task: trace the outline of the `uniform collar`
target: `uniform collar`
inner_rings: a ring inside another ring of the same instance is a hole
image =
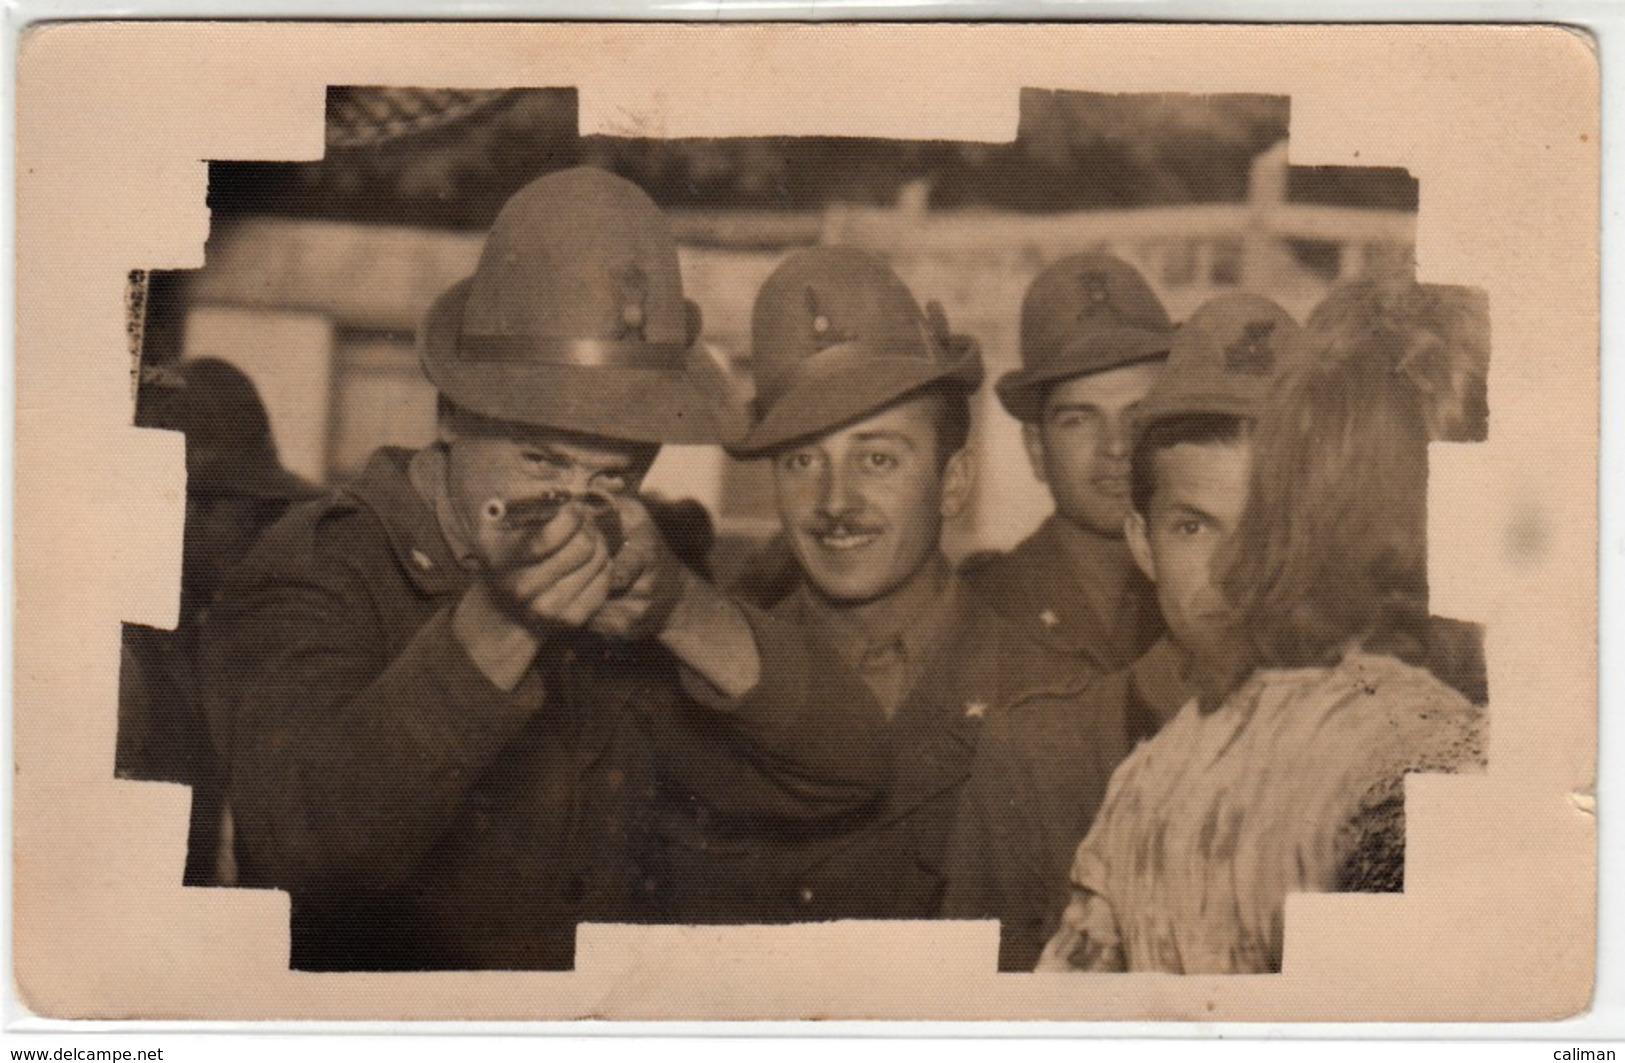
[[[423,593],[433,596],[454,592],[466,585],[468,577],[446,537],[431,500],[423,496],[414,483],[411,468],[417,454],[400,448],[383,448],[375,452],[360,477],[344,488],[343,493],[374,513],[379,520],[403,570]]]
[[[856,667],[869,652],[898,645],[912,659],[921,659],[935,646],[953,613],[952,605],[958,595],[958,581],[947,562],[940,555],[925,566],[916,576],[882,603],[883,610],[862,611],[822,597],[804,577],[797,589],[803,610],[847,663]]]
[[[1135,565],[1125,540],[1103,536],[1081,528],[1059,515],[1051,515],[1039,531],[1065,562],[1063,569],[1082,592],[1097,620],[1106,623],[1115,623]]]
[[[1009,555],[1021,573],[1021,597],[1003,605],[1009,615],[1036,618],[1042,642],[1066,653],[1098,655],[1107,670],[1131,663],[1112,664],[1112,654],[1106,648],[1125,619],[1123,609],[1138,574],[1125,542],[1087,533],[1059,515],[1052,515]]]
[[[408,478],[419,495],[433,510],[439,530],[450,553],[464,569],[471,570],[478,565],[478,554],[453,506],[447,481],[447,451],[444,445],[438,444],[419,450],[411,459],[408,466]]]
[[[1189,677],[1190,655],[1165,635],[1129,668],[1129,678],[1135,697],[1162,721],[1168,720],[1198,693]]]
[[[798,608],[850,668],[862,676],[866,671],[902,666],[913,678],[903,696],[904,702],[925,667],[933,660],[954,629],[963,593],[959,580],[945,558],[938,554],[911,581],[884,602],[884,610],[859,611],[822,598],[803,577],[796,591]]]

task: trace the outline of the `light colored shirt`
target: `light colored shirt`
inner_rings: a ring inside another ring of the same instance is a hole
[[[1405,773],[1483,770],[1483,713],[1427,672],[1389,657],[1355,652],[1334,667],[1259,672],[1209,714],[1192,701],[1152,739],[1140,745],[1113,775],[1105,803],[1072,863],[1072,898],[1038,965],[1038,970],[1159,971],[1174,973],[1262,973],[1281,969],[1284,900],[1289,893],[1335,891],[1360,835],[1348,826],[1376,807],[1402,798]]]

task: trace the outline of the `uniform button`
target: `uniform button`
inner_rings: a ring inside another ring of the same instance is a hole
[[[1052,609],[1044,609],[1039,615],[1039,620],[1045,627],[1054,628],[1060,624],[1060,618]]]
[[[987,703],[980,701],[973,701],[965,703],[964,716],[968,719],[980,719],[984,718],[988,707]]]
[[[411,556],[414,563],[420,570],[427,572],[434,568],[434,562],[426,553],[419,549],[412,549]]]
[[[799,899],[802,904],[810,904],[814,898],[814,891],[809,887],[802,887],[798,895]]]

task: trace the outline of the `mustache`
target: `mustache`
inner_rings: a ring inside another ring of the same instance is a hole
[[[848,517],[819,517],[806,522],[802,526],[805,533],[814,537],[824,537],[838,535],[855,535],[880,534],[884,528]]]

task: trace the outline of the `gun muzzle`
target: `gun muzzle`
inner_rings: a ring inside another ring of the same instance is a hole
[[[482,509],[482,514],[487,521],[511,530],[535,529],[544,526],[557,516],[573,497],[569,492],[556,491],[528,498],[512,500],[494,497],[486,501]]]
[[[537,496],[511,500],[495,497],[487,500],[482,507],[482,516],[489,522],[511,531],[535,531],[547,525],[568,505],[575,504],[581,508],[583,516],[595,526],[604,540],[611,556],[618,553],[625,541],[624,527],[614,501],[598,492],[576,495],[566,491],[554,491]]]

